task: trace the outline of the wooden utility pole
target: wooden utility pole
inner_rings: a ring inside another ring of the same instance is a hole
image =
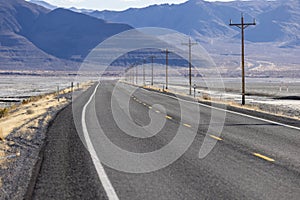
[[[191,42],[191,38],[189,38],[189,42],[187,43],[182,43],[182,45],[188,45],[189,49],[189,95],[193,94],[192,93],[192,69],[191,71],[192,65],[192,46],[197,44],[198,43],[193,43]]]
[[[151,68],[151,78],[152,76],[151,80],[151,84],[153,87],[154,82],[153,81],[154,77],[154,73],[153,64],[155,56],[150,56],[152,65]]]
[[[131,79],[133,85],[134,83],[134,69],[132,67],[130,71],[131,71],[131,78],[132,80]]]
[[[136,85],[138,85],[138,65],[136,65]]]
[[[245,72],[244,63],[245,59],[244,57],[245,51],[244,46],[245,48],[244,41],[244,31],[247,27],[252,25],[256,25],[255,18],[253,22],[254,23],[244,23],[244,18],[243,13],[241,17],[241,22],[240,24],[236,24],[232,23],[232,20],[230,20],[230,26],[235,26],[241,29],[241,35],[242,51],[241,60],[242,58],[242,105],[245,105]]]
[[[146,84],[145,75],[145,67],[146,61],[144,58],[143,63],[143,86],[147,85]]]
[[[126,74],[125,77],[126,78],[128,79],[128,82],[132,82],[130,83],[134,84],[134,74],[133,69],[134,65],[132,65],[127,69],[125,71]],[[127,75],[127,78],[126,76]]]
[[[168,54],[170,53],[167,48],[166,51],[162,51],[166,53],[166,87],[164,88],[168,89]]]

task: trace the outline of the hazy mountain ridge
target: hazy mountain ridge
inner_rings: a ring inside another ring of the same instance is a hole
[[[24,33],[36,46],[48,53],[57,57],[65,59],[71,59],[74,57],[82,59],[89,53],[89,50],[93,48],[102,41],[111,36],[132,28],[129,26],[124,24],[108,23],[103,20],[94,18],[89,16],[60,8],[52,11],[38,19],[26,33]]]
[[[269,74],[276,72],[276,76],[290,74],[294,76],[300,64],[298,56],[300,52],[299,44],[300,16],[299,0],[284,1],[280,0],[270,2],[254,0],[249,1],[219,2],[207,2],[200,0],[191,0],[185,3],[177,5],[155,5],[139,9],[129,9],[121,12],[111,11],[92,11],[85,9],[78,9],[74,8],[49,10],[40,6],[20,0],[0,0],[0,69],[50,69],[54,70],[69,69],[75,69],[82,60],[93,47],[106,38],[115,34],[131,28],[127,23],[135,27],[152,26],[170,28],[193,36],[207,49],[217,64],[230,74],[240,75],[240,29],[228,26],[230,17],[236,23],[240,22],[241,11],[243,12],[247,22],[256,17],[258,26],[248,28],[246,32],[246,62],[248,70],[259,75],[269,70]]]
[[[257,26],[249,28],[246,39],[253,42],[290,42],[294,44],[298,44],[297,40],[299,40],[300,30],[299,22],[300,16],[300,10],[299,1],[295,0],[289,0],[285,1],[281,0],[273,1],[257,1],[253,0],[247,1],[221,2],[208,2],[201,0],[191,0],[185,3],[177,5],[155,5],[140,9],[130,9],[123,11],[97,11],[86,13],[92,16],[115,22],[125,22],[135,27],[153,26],[169,28],[182,32],[186,34],[191,34],[195,36],[214,38],[230,38],[239,36],[239,31],[233,27],[228,26],[230,18],[236,23],[240,22],[241,11],[245,16],[245,21],[251,22],[255,17],[257,21]]]
[[[128,25],[115,23],[109,23],[103,20],[64,9],[56,9],[52,11],[37,5],[21,0],[0,0],[0,69],[49,69],[53,70],[76,69],[80,63],[89,52],[92,49],[102,41],[109,37],[118,33],[133,28]]]
[[[38,48],[31,42],[25,37],[20,33],[25,30],[39,17],[46,14],[48,10],[42,7],[34,5],[29,4],[23,1],[17,0],[12,0],[8,1],[4,0],[0,0],[0,65],[0,69],[10,70],[13,69],[20,69],[24,70],[29,69],[54,69],[58,66],[62,67],[67,66],[67,62],[56,58],[44,52]]]
[[[54,9],[58,8],[58,7],[44,1],[38,0],[27,0],[31,3],[33,3],[41,6],[50,10],[54,10]]]
[[[221,67],[227,74],[235,76],[240,76],[240,28],[229,26],[229,20],[232,19],[233,23],[241,23],[241,13],[244,13],[245,22],[252,22],[255,17],[257,25],[249,27],[245,32],[246,46],[246,60],[247,66],[246,70],[250,76],[261,76],[261,74],[279,77],[284,76],[295,77],[299,71],[300,61],[298,57],[300,50],[300,1],[296,0],[281,0],[269,1],[257,0],[243,1],[221,2],[208,2],[201,0],[191,0],[182,4],[176,5],[155,5],[139,9],[130,9],[123,11],[97,11],[85,13],[90,15],[110,21],[119,22],[125,22],[135,27],[140,27],[151,26],[169,28],[182,32],[193,37],[201,43],[208,51],[213,58],[217,65]]]
[[[173,29],[183,33],[191,35],[201,40],[207,40],[207,38],[240,38],[239,30],[234,27],[228,26],[230,19],[239,24],[241,12],[245,14],[245,21],[252,22],[253,18],[256,18],[257,26],[248,29],[246,40],[253,42],[281,42],[281,47],[292,48],[299,45],[300,41],[300,26],[298,22],[300,21],[300,4],[298,0],[257,0],[243,1],[221,2],[209,2],[202,0],[190,0],[181,4],[171,4],[154,5],[143,8],[132,8],[122,11],[102,11],[83,9],[70,8],[71,10],[109,21],[129,24],[134,27],[161,27]],[[33,0],[29,0],[32,2],[38,2],[41,6],[43,1]]]

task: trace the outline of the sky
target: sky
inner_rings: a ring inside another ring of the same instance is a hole
[[[124,10],[131,7],[138,8],[144,7],[155,4],[172,3],[177,4],[182,3],[188,1],[186,0],[44,0],[44,1],[56,6],[70,8],[68,7],[85,8],[89,9],[106,10],[104,9],[111,10]],[[229,0],[217,0],[220,1],[231,1]],[[215,0],[206,0],[209,1],[217,1]]]

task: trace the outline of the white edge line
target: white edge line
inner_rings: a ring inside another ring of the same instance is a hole
[[[197,104],[205,107],[212,108],[216,110],[225,111],[229,113],[238,115],[254,119],[263,121],[265,122],[274,124],[297,130],[300,130],[300,127],[297,127],[285,124],[278,122],[257,117],[241,113],[233,111],[227,110],[224,109],[211,106],[197,102],[194,102],[186,100],[176,97],[175,97],[161,93],[156,93],[158,94],[182,101],[194,104]],[[141,88],[147,91],[149,91],[143,88]]]
[[[86,109],[87,107],[90,103],[95,95],[95,94],[100,83],[96,86],[96,87],[94,91],[90,97],[88,101],[84,106],[82,112],[82,128],[84,135],[85,140],[86,142],[87,148],[90,154],[95,167],[98,174],[100,180],[102,184],[107,196],[109,200],[119,200],[119,199],[107,175],[102,164],[101,163],[97,155],[90,138],[89,135],[87,128],[85,119]]]

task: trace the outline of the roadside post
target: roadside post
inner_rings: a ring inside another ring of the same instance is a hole
[[[58,103],[60,101],[59,96],[60,95],[59,92],[59,86],[57,86],[57,95]]]
[[[196,96],[196,84],[193,85],[194,91],[194,99]]]
[[[73,93],[73,90],[74,84],[75,83],[71,82],[71,93]]]

